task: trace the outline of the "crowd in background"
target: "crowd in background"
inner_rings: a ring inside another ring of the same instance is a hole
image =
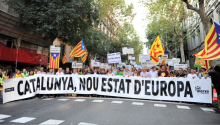
[[[205,78],[209,77],[208,73],[206,73],[206,70],[203,66],[199,71],[192,69],[184,69],[180,68],[179,70],[171,71],[169,72],[166,65],[161,65],[159,68],[159,69],[154,66],[150,68],[145,68],[145,67],[141,69],[137,68],[131,68],[130,70],[124,66],[115,69],[114,67],[108,69],[102,68],[89,68],[91,67],[80,68],[74,69],[66,68],[64,72],[64,69],[60,68],[56,71],[55,69],[49,69],[45,70],[42,66],[39,70],[37,68],[28,72],[25,68],[21,70],[17,69],[15,69],[15,72],[13,72],[9,70],[4,70],[0,69],[0,74],[3,73],[4,75],[4,79],[17,78],[21,77],[25,77],[32,76],[36,74],[56,75],[74,74],[81,75],[88,75],[95,74],[104,75],[108,75],[117,76],[117,75],[126,77],[134,76],[138,76],[147,78],[147,77],[151,78],[160,77],[174,77],[195,78],[200,78],[204,77]]]

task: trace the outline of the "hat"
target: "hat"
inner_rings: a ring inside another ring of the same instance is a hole
[[[116,68],[119,70],[120,70],[120,67]]]
[[[205,66],[202,66],[201,69],[206,69]]]

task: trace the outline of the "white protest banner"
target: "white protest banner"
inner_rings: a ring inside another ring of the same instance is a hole
[[[168,54],[164,54],[163,56],[162,54],[160,60],[167,60],[168,58]]]
[[[151,57],[150,59],[150,55],[139,54],[139,62],[145,62],[150,61]]]
[[[117,68],[121,68],[122,66],[123,65],[119,64],[118,63]]]
[[[91,60],[91,66],[95,67],[99,67],[100,66],[100,62],[96,62],[95,60]]]
[[[185,64],[174,64],[174,70],[179,70],[180,68],[185,69]]]
[[[122,49],[123,55],[130,54],[134,54],[134,48],[130,47],[123,47]]]
[[[179,63],[180,62],[180,58],[173,58],[172,61],[174,64]]]
[[[119,52],[117,53],[113,53],[107,54],[108,60],[109,65],[110,64],[115,63],[121,63],[121,53]]]
[[[72,64],[72,68],[82,68],[83,67],[83,63],[78,63],[77,61],[73,61]]]
[[[102,68],[107,69],[108,67],[108,63],[100,63],[100,68]]]
[[[118,64],[124,66],[127,64],[125,62],[121,62],[121,63]]]
[[[65,75],[61,76],[51,75],[35,75],[35,76],[20,78],[16,78],[3,81],[3,88],[2,92],[3,96],[3,103],[7,103],[7,102],[29,98],[34,96],[37,94],[64,94],[68,93],[85,94],[93,94],[110,96],[131,98],[148,99],[160,100],[179,101],[189,102],[208,103],[212,103],[212,93],[211,78],[204,79],[194,78],[196,79],[184,78],[171,77],[151,78],[145,78],[134,76],[127,77],[119,76],[95,75]]]
[[[148,67],[152,67],[157,65],[159,63],[155,64],[151,59],[149,62],[147,62]]]
[[[188,64],[185,64],[185,69],[188,68]]]
[[[136,61],[130,61],[131,66],[132,65],[135,65],[136,63]]]
[[[174,66],[173,62],[171,61],[169,61],[168,64],[168,66]]]
[[[129,56],[129,60],[135,60],[135,57],[131,56]]]
[[[127,69],[131,70],[131,65],[125,65],[125,68],[129,68]]]
[[[137,69],[142,69],[141,65],[140,64],[136,64],[133,66]]]
[[[143,68],[148,68],[148,66],[147,62],[143,62],[141,63],[142,67]]]
[[[61,49],[60,46],[50,46],[50,52],[51,54],[54,53],[59,54]],[[52,55],[52,56],[53,56],[54,55]]]
[[[107,69],[108,67],[108,63],[104,63],[104,68]]]
[[[104,63],[100,63],[100,68],[104,68]]]

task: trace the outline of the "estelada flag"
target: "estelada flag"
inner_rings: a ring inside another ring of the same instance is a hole
[[[62,62],[64,65],[67,61],[66,56],[66,52],[65,51],[62,61]]]
[[[88,54],[87,48],[86,50],[86,54],[83,56],[82,61],[83,62],[85,62],[87,58]]]
[[[77,44],[75,48],[74,48],[70,54],[70,57],[80,57],[86,54],[87,50],[86,52],[86,48],[84,44],[83,40]]]
[[[151,47],[149,55],[151,56],[152,61],[155,61],[153,62],[158,63],[159,59],[158,56],[165,54],[164,53],[163,47],[161,43],[161,41],[159,37],[159,34],[158,36],[153,43]]]
[[[49,68],[58,69],[59,67],[60,53],[51,53],[50,56],[50,63]]]
[[[201,58],[207,60],[214,60],[220,58],[220,27],[218,23],[214,22],[205,39],[204,44],[205,44],[205,48],[201,51],[198,53],[194,54],[197,58]]]

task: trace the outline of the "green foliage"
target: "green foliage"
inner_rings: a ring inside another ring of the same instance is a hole
[[[19,14],[21,19],[21,24],[19,25],[22,25],[28,28],[29,27],[35,27],[32,33],[36,33],[41,35],[44,37],[49,37],[53,40],[57,37],[63,40],[72,43],[70,42],[77,41],[73,43],[76,43],[80,41],[80,39],[86,34],[84,34],[88,27],[90,27],[93,21],[97,19],[98,19],[98,12],[94,6],[92,5],[93,1],[91,0],[5,0],[5,2]]]

